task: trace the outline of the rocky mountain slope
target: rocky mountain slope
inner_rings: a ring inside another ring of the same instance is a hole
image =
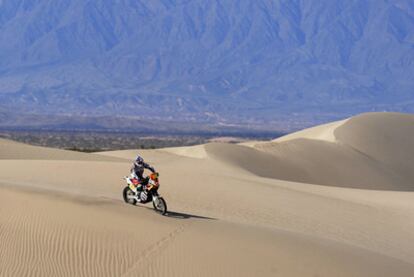
[[[88,1],[80,0],[1,0],[0,5],[0,108],[13,113],[24,113],[99,116],[109,115],[142,116],[150,118],[215,122],[234,122],[249,119],[253,122],[268,122],[288,113],[318,116],[325,120],[358,112],[378,110],[413,111],[414,37],[414,4],[409,0],[330,0],[316,1],[248,0],[240,1],[170,0],[136,1],[124,0],[117,1],[105,0]]]

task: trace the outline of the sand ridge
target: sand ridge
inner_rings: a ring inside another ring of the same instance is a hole
[[[308,139],[325,141],[334,143],[338,141],[335,135],[335,130],[347,123],[348,118],[344,120],[338,121],[321,125],[303,130],[304,131],[300,131],[284,136],[272,141],[277,142],[281,142],[290,141],[299,138],[304,138]]]
[[[197,145],[195,146],[183,147],[165,148],[161,150],[175,155],[177,155],[192,158],[196,158],[200,159],[205,158],[207,157],[207,153],[204,145]]]

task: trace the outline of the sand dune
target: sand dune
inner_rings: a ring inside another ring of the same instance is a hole
[[[357,151],[385,165],[390,168],[399,175],[407,178],[412,184],[414,179],[414,116],[410,115],[393,113],[372,113],[355,117],[349,120],[346,124],[335,130],[335,135],[340,142],[350,146]]]
[[[323,125],[283,137],[271,142],[255,144],[254,149],[248,149],[241,146],[226,146],[224,150],[218,145],[208,146],[212,154],[219,159],[243,168],[259,176],[298,182],[335,186],[368,189],[397,190],[410,191],[414,190],[414,142],[411,138],[414,134],[414,116],[388,113],[384,114],[374,114],[360,115],[349,120]]]
[[[142,155],[148,155],[153,159],[159,157],[165,159],[167,155],[164,154],[171,154],[170,157],[180,156],[190,158],[195,158],[202,159],[208,157],[205,149],[205,145],[197,145],[195,146],[191,146],[175,147],[165,148],[153,150],[146,150],[142,149],[138,150],[129,150],[109,151],[96,153],[96,154],[106,156],[121,158],[125,159],[132,160],[136,157],[139,152],[141,156]]]
[[[72,160],[79,161],[77,160],[104,161],[119,161],[119,159],[107,157],[97,156],[79,152],[48,148],[44,147],[37,146],[33,146],[8,140],[4,139],[0,139],[0,160],[18,159],[21,160]]]
[[[335,134],[335,130],[345,124],[348,120],[344,120],[321,125],[290,134],[279,138],[274,140],[274,142],[279,142],[290,141],[295,139],[304,138],[308,139],[325,141],[330,142],[337,142]]]
[[[129,150],[87,154],[30,146],[3,140],[0,143],[0,276],[358,276],[414,276],[414,246],[409,242],[414,240],[414,198],[411,156],[412,142],[407,137],[411,135],[413,116],[397,114],[364,114],[350,119],[303,131],[270,142],[241,145],[214,143],[198,146],[152,150]],[[149,207],[139,207],[124,204],[121,199],[123,184],[121,177],[128,174],[130,163],[138,152],[161,173],[161,192],[167,200],[171,212],[168,217],[158,216]]]
[[[3,226],[0,234],[2,245],[0,252],[0,275],[5,276],[194,276],[252,276],[258,274],[262,276],[336,276],[411,276],[414,265],[362,249],[340,244],[330,241],[293,233],[229,223],[211,219],[187,218],[183,215],[170,218],[162,218],[148,210],[141,210],[137,213],[136,208],[118,202],[106,201],[84,198],[68,198],[64,196],[55,196],[49,193],[18,191],[2,188],[0,197],[3,207],[1,214]],[[20,203],[30,203],[30,209]]]
[[[177,155],[192,158],[198,158],[200,159],[208,157],[204,145],[198,145],[196,146],[183,147],[167,148],[161,150],[175,155]]]

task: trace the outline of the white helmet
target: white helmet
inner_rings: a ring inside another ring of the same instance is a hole
[[[140,164],[144,162],[144,159],[139,155],[138,155],[135,160],[136,163]]]

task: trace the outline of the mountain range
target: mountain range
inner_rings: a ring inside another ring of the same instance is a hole
[[[10,125],[10,118],[32,115],[40,117],[57,116],[107,117],[112,116],[140,119],[220,124],[245,123],[263,125],[280,123],[295,117],[304,126],[367,111],[385,111],[414,112],[414,2],[410,0],[160,0],[0,0],[0,121]]]

